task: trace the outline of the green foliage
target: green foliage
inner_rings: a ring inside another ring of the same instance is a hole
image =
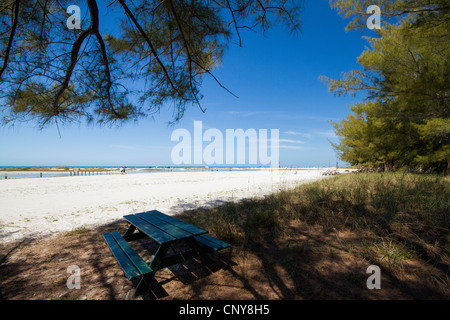
[[[367,38],[370,45],[358,59],[361,69],[347,72],[340,81],[321,77],[328,83],[330,91],[338,95],[361,93],[366,94],[366,101],[351,107],[352,114],[339,123],[332,123],[337,134],[341,139],[340,144],[333,144],[341,159],[352,164],[381,168],[385,170],[395,170],[403,167],[444,172],[448,170],[450,155],[449,149],[450,135],[449,101],[450,95],[450,33],[450,7],[446,1],[438,1],[434,4],[420,1],[381,1],[390,11],[381,14],[399,18],[394,25],[385,21],[376,38]],[[342,10],[358,5],[353,1],[336,2],[332,5]],[[361,18],[359,15],[351,24],[353,28]],[[347,15],[357,14],[357,9],[351,9]]]
[[[265,31],[275,24],[283,24],[294,31],[299,29],[299,11],[298,0],[259,0],[255,1],[203,0],[112,0],[99,2],[99,8],[96,0],[86,0],[87,7],[82,13],[81,30],[71,30],[66,26],[68,5],[75,4],[68,0],[4,0],[0,6],[0,109],[4,123],[33,120],[43,127],[58,121],[62,123],[83,120],[99,124],[121,123],[127,120],[136,120],[156,113],[164,106],[173,106],[175,121],[181,118],[188,106],[195,104],[200,107],[202,79],[206,76],[211,76],[223,87],[212,73],[221,62],[225,50],[232,41],[242,45],[241,33],[247,29]],[[103,19],[109,19],[108,24],[117,26],[112,34],[101,34]],[[101,11],[108,11],[106,18],[99,15]]]
[[[330,0],[331,7],[337,10],[339,14],[346,18],[353,18],[347,26],[347,30],[352,30],[366,27],[366,19],[372,13],[367,13],[367,8],[372,5],[376,5],[380,7],[383,21],[394,23],[400,20],[406,20],[414,18],[415,22],[422,23],[423,21],[435,23],[439,23],[441,11],[450,10],[450,2],[447,0],[379,0],[375,1],[371,0]]]

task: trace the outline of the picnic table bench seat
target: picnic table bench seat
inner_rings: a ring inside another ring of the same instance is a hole
[[[204,235],[193,237],[210,251],[212,252],[216,252],[227,248],[230,247],[230,244],[224,242],[207,234],[204,234]]]
[[[146,275],[154,273],[153,271],[148,265],[134,250],[117,231],[113,231],[115,232],[102,234],[109,248],[123,270],[125,275],[127,279],[132,280],[136,278],[140,278]]]
[[[131,281],[138,280],[138,283],[135,290],[135,294],[144,294],[149,285],[150,281],[149,281],[154,275],[153,269],[141,258],[121,235],[116,231],[103,234],[104,239],[112,253],[118,262],[123,271],[126,278]]]

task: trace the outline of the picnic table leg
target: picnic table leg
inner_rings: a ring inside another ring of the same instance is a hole
[[[164,257],[168,250],[170,246],[170,243],[164,243],[162,244],[161,244],[152,260],[149,265],[149,266],[155,273],[159,268],[159,267],[164,260]]]
[[[124,235],[125,236],[127,236],[133,234],[136,229],[136,227],[134,225],[130,224],[129,228],[127,230]]]
[[[151,280],[153,279],[154,275],[155,274],[149,274],[151,275],[146,275],[142,277],[136,287],[134,294],[134,296],[143,296],[147,291],[151,285]]]
[[[149,237],[140,231],[136,233],[134,232],[137,230],[136,226],[132,225],[131,224],[125,233],[124,232],[123,238],[128,242],[144,238]]]
[[[186,242],[191,249],[195,252],[196,256],[200,259],[202,263],[208,266],[212,264],[213,262],[211,258],[209,257],[207,253],[199,244],[193,237],[186,239]]]

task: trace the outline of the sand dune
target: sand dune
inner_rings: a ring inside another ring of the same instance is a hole
[[[121,175],[89,176],[46,178],[10,179],[0,181],[0,241],[4,242],[31,236],[47,234],[107,223],[121,218],[127,214],[156,209],[169,214],[175,214],[188,209],[219,204],[225,201],[236,201],[244,198],[259,197],[293,186],[323,178],[321,174],[322,170],[305,170],[210,171],[190,172],[159,172]]]

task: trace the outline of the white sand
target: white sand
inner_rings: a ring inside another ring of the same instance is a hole
[[[118,175],[12,179],[0,180],[0,243],[27,237],[72,230],[81,227],[88,227],[114,221],[128,214],[156,209],[169,214],[175,214],[188,209],[216,205],[226,201],[235,201],[245,198],[259,197],[304,183],[324,178],[321,174],[323,170],[305,170],[210,171],[188,172],[160,172]]]

